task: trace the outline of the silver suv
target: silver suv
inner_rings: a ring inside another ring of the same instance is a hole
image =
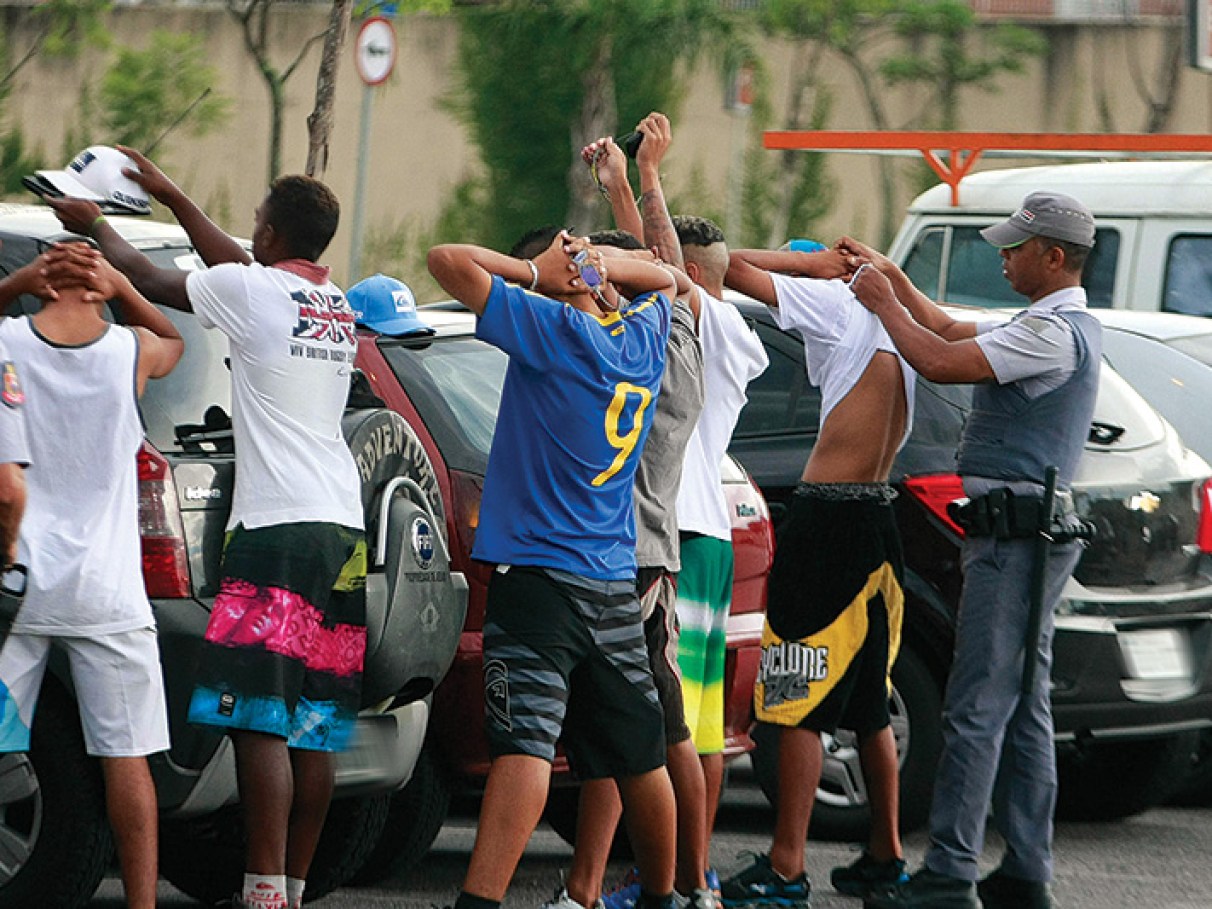
[[[196,659],[217,585],[225,525],[230,508],[235,466],[230,421],[230,386],[225,338],[202,328],[192,314],[167,311],[187,343],[185,355],[170,377],[149,383],[141,402],[147,435],[138,460],[144,580],[156,614],[173,746],[151,760],[161,811],[161,873],[186,893],[210,905],[238,890],[243,868],[243,844],[234,761],[228,738],[185,721]],[[432,692],[453,659],[466,612],[467,586],[462,574],[450,570],[443,505],[423,450],[404,418],[367,399],[346,410],[343,428],[359,469],[372,559],[368,579],[368,639],[361,712],[352,750],[338,756],[336,794],[308,882],[309,895],[318,897],[350,879],[380,842],[389,809],[411,776],[427,730]],[[66,662],[53,659],[35,720],[30,754],[0,754],[0,907],[86,906],[108,865],[111,851],[100,770],[84,750]],[[66,236],[48,208],[0,204],[0,271],[7,274],[36,257],[48,241]],[[143,220],[113,218],[110,223],[159,265],[191,269],[202,265],[178,226]],[[38,301],[22,297],[7,314],[35,311]]]

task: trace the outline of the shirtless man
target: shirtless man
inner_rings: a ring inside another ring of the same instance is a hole
[[[807,907],[811,888],[804,871],[803,849],[822,766],[821,735],[843,726],[859,735],[861,762],[871,798],[873,825],[866,851],[852,866],[835,869],[830,879],[839,892],[862,897],[877,885],[905,879],[905,866],[898,834],[898,766],[888,710],[888,677],[900,643],[902,556],[886,478],[911,425],[914,376],[877,320],[857,302],[843,278],[859,260],[837,250],[810,252],[733,250],[725,284],[773,307],[781,328],[797,331],[804,339],[808,377],[822,392],[821,430],[778,536],[778,545],[769,581],[768,613],[755,698],[757,720],[779,726],[779,796],[772,850],[722,884],[725,906],[773,905]]]

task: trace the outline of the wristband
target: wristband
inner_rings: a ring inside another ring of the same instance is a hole
[[[539,280],[539,271],[537,266],[532,259],[525,259],[524,261],[528,266],[532,276],[531,281],[527,289],[532,292],[536,291]]]
[[[88,232],[88,236],[91,237],[94,235],[96,227],[102,223],[108,223],[108,218],[103,214],[99,214],[90,225]]]

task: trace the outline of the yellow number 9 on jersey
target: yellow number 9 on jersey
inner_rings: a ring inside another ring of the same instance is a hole
[[[651,400],[651,392],[646,388],[625,382],[621,382],[616,385],[613,399],[607,409],[605,417],[605,429],[606,437],[611,447],[617,449],[617,454],[610,466],[596,477],[591,484],[596,487],[602,485],[619,472],[633,451],[642,434],[644,413]],[[623,434],[619,432],[621,416],[632,398],[636,401],[630,430]]]

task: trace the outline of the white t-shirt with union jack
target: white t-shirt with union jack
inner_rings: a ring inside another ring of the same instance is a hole
[[[234,498],[228,529],[242,523],[247,528],[308,521],[331,522],[362,530],[363,523],[358,472],[340,428],[357,349],[354,315],[341,290],[330,282],[315,283],[285,268],[229,263],[189,274],[186,287],[193,308],[203,326],[220,330],[230,341],[234,433],[237,463]]]

